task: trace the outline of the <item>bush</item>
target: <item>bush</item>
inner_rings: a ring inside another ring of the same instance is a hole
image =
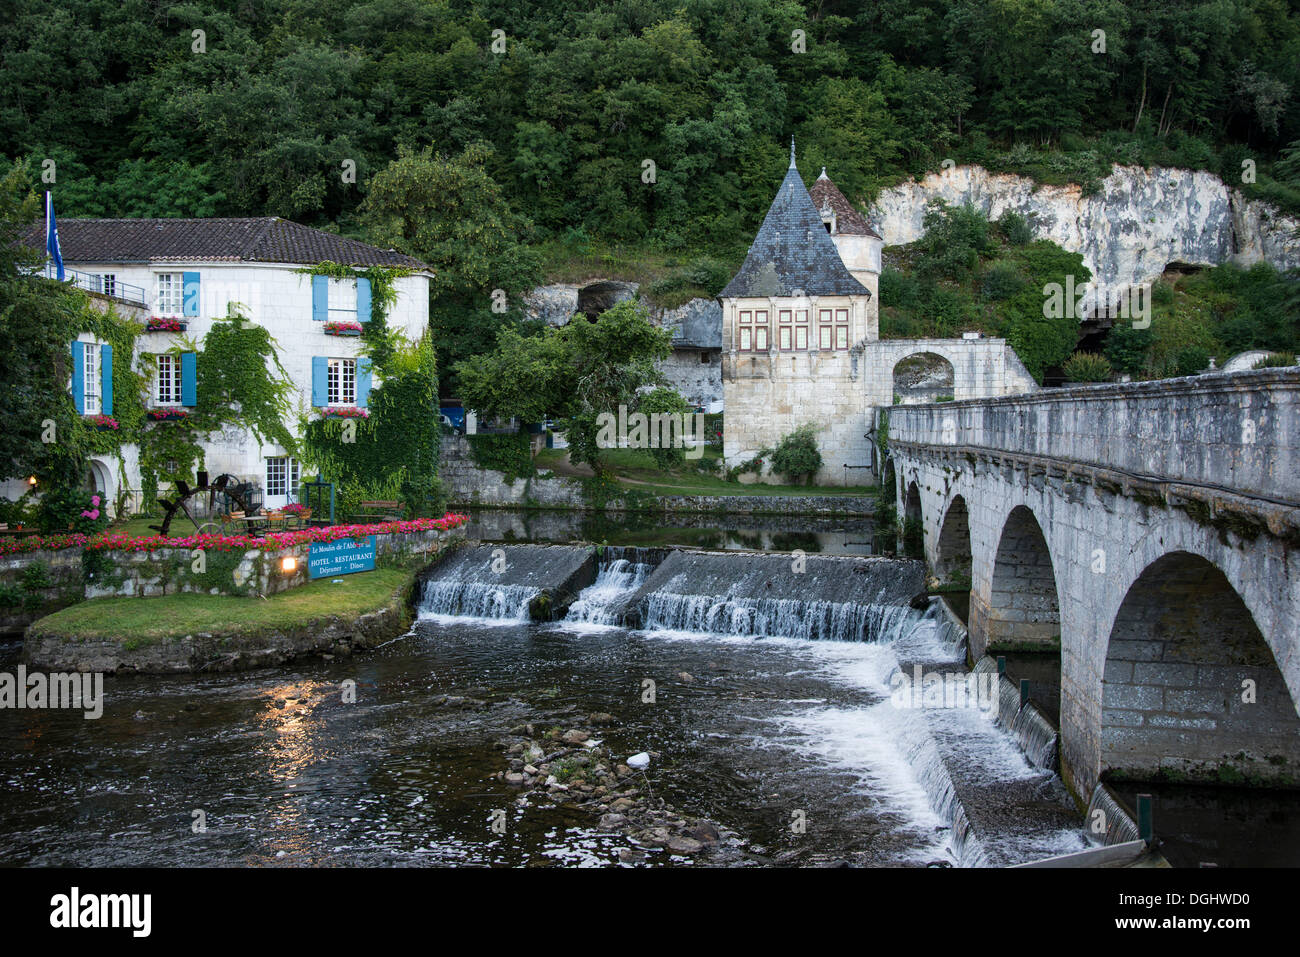
[[[1023,246],[1033,241],[1035,231],[1027,218],[1020,214],[1008,209],[996,222],[998,228],[1006,242],[1013,246]]]
[[[84,489],[63,487],[49,490],[42,495],[37,512],[37,523],[42,531],[47,533],[73,531],[91,535],[103,530],[108,524],[107,508],[101,497]]]
[[[660,387],[641,397],[637,410],[648,417],[658,414],[663,414],[687,416],[693,412],[693,408],[675,389]],[[645,450],[658,468],[665,471],[683,465],[685,457],[685,448],[681,443],[683,438],[675,424],[683,420],[675,420],[669,445],[664,447],[662,429],[651,429],[652,435],[657,432],[661,447],[651,447]],[[687,428],[694,430],[694,424],[687,422]]]
[[[1104,356],[1095,353],[1081,352],[1073,355],[1064,363],[1063,370],[1067,380],[1073,382],[1102,382],[1107,381],[1111,378],[1113,371],[1110,363]]]
[[[1296,355],[1286,352],[1280,353],[1272,353],[1258,360],[1251,368],[1255,369],[1278,368],[1293,366],[1296,364]]]
[[[1140,374],[1146,367],[1153,336],[1151,328],[1135,329],[1129,322],[1113,326],[1106,337],[1104,351],[1106,357],[1114,367],[1131,375]]]
[[[499,471],[503,473],[507,482],[530,477],[536,472],[531,455],[530,442],[527,433],[522,431],[514,433],[490,434],[479,434],[467,436],[471,457],[480,468]]]
[[[1018,293],[1025,287],[1026,283],[1014,266],[1004,263],[997,263],[990,267],[983,275],[981,281],[981,292],[984,298],[995,301],[1002,301],[1010,298]]]
[[[881,307],[900,307],[909,308],[917,305],[920,297],[920,287],[918,282],[912,277],[892,268],[886,268],[881,273],[879,279],[879,302]]]
[[[822,465],[822,457],[816,446],[816,428],[810,424],[799,427],[782,438],[771,457],[771,471],[787,476],[794,483],[805,481],[810,483]]]
[[[1151,294],[1152,302],[1157,305],[1166,306],[1172,305],[1174,301],[1174,288],[1169,284],[1158,280],[1153,286]]]
[[[1173,359],[1174,376],[1188,376],[1197,375],[1208,367],[1211,354],[1204,348],[1197,346],[1191,346],[1178,350]]]

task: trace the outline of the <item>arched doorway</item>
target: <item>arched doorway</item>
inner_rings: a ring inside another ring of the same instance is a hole
[[[1173,551],[1150,564],[1128,590],[1111,629],[1103,678],[1101,744],[1101,776],[1145,780],[1202,781],[1219,784],[1298,784],[1300,776],[1300,718],[1273,654],[1244,602],[1220,569],[1199,555]]]
[[[910,355],[897,362],[892,371],[892,392],[896,404],[904,405],[953,400],[955,394],[955,373],[952,364],[945,358],[935,353],[926,352]]]

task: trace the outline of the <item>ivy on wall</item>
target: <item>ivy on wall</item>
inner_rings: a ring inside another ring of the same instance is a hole
[[[152,511],[160,483],[191,478],[204,461],[202,444],[212,433],[227,429],[243,429],[260,442],[277,443],[292,453],[296,450],[296,440],[284,421],[290,413],[294,387],[279,359],[275,340],[266,328],[249,321],[237,307],[231,306],[226,318],[215,322],[200,342],[184,337],[169,353],[196,352],[196,405],[185,418],[163,421],[145,421],[139,438],[141,479],[146,511]],[[156,357],[142,355],[140,364],[148,369],[144,394],[152,380]]]
[[[382,374],[401,346],[403,340],[399,331],[388,327],[387,318],[397,298],[396,279],[411,275],[410,270],[399,267],[370,266],[364,269],[326,261],[297,271],[305,275],[326,277],[338,280],[365,278],[371,285],[371,314],[368,322],[362,323],[362,340],[365,354],[371,358],[374,369]]]

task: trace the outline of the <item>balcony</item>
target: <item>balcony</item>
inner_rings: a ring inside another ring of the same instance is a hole
[[[146,307],[145,290],[141,287],[126,283],[113,279],[107,280],[101,275],[85,273],[75,270],[64,268],[64,281],[73,284],[86,291],[110,297],[128,303]],[[46,263],[43,273],[46,278],[57,279],[57,268],[51,263]]]

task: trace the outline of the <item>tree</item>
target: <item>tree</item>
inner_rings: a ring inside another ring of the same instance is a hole
[[[773,472],[784,475],[795,483],[805,482],[810,483],[822,466],[822,457],[817,447],[816,438],[816,428],[811,424],[804,424],[782,438],[771,456],[771,468]]]
[[[41,204],[23,168],[15,163],[0,181],[0,355],[4,356],[0,381],[0,480],[35,475],[42,486],[74,486],[80,483],[85,467],[85,451],[77,440],[76,411],[69,393],[70,345],[82,329],[83,311],[88,308],[85,296],[73,288],[29,272],[41,263],[45,255],[23,245],[22,234],[40,218]]]

